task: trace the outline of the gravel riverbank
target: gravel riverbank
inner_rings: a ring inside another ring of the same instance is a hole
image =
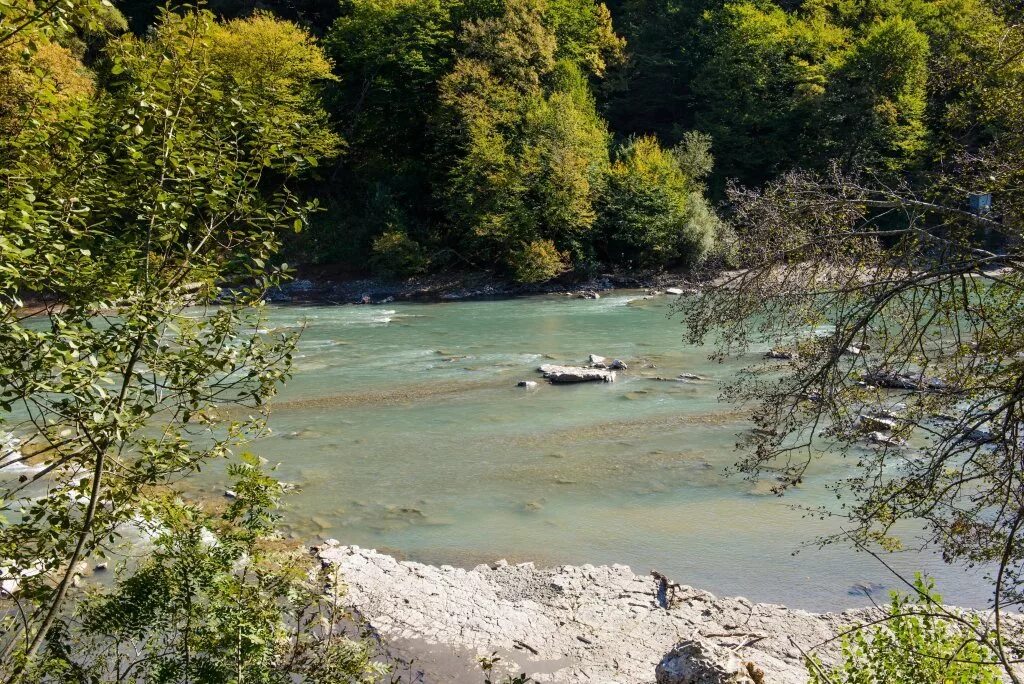
[[[829,639],[845,626],[870,616],[869,610],[816,614],[777,605],[753,603],[741,597],[724,598],[653,575],[636,575],[628,566],[565,566],[541,570],[530,563],[512,566],[501,561],[469,570],[404,561],[366,549],[329,542],[313,549],[324,565],[338,569],[347,589],[346,600],[377,634],[393,657],[412,662],[406,674],[410,682],[483,682],[476,658],[497,652],[500,667],[546,682],[601,682],[627,684],[658,681],[663,684],[731,682],[737,684],[799,684],[807,681],[802,652]],[[687,680],[686,668],[699,668],[708,674]],[[834,643],[816,651],[828,659],[838,645]]]

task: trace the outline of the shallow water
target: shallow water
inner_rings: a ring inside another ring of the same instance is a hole
[[[803,487],[781,499],[762,493],[766,486],[722,474],[735,457],[734,443],[747,424],[741,411],[717,400],[722,383],[743,366],[758,361],[758,353],[725,366],[707,361],[708,350],[682,344],[680,320],[668,317],[671,298],[644,300],[640,294],[618,293],[594,301],[552,297],[432,304],[272,308],[269,328],[306,325],[296,362],[296,374],[274,405],[271,436],[252,445],[251,450],[280,465],[280,477],[301,487],[290,500],[286,523],[297,538],[331,537],[429,562],[469,566],[502,558],[541,564],[626,563],[639,573],[655,568],[677,581],[725,594],[819,610],[866,603],[854,586],[895,587],[899,583],[871,556],[839,548],[799,550],[802,544],[834,529],[832,523],[804,517],[793,505],[814,506],[835,500],[823,485],[844,473],[844,462],[828,455],[817,462]],[[546,361],[583,362],[590,353],[624,359],[631,367],[613,384],[516,388],[518,379],[540,379],[535,367]],[[985,585],[977,575],[943,565],[936,555],[903,553],[886,559],[902,572],[929,571],[948,600],[965,605],[984,605]],[[199,484],[209,492],[224,488],[220,467],[201,473]],[[674,377],[683,372],[700,374],[704,382],[659,382],[653,376]]]

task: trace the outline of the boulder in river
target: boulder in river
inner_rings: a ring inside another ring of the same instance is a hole
[[[864,375],[864,381],[870,385],[891,389],[898,389],[914,391],[939,391],[947,388],[947,384],[942,379],[925,376],[923,374],[917,375],[881,369]]]
[[[896,429],[899,424],[897,419],[886,416],[867,414],[861,414],[858,418],[857,422],[859,426],[868,431],[875,431],[890,432]]]
[[[538,387],[538,383],[535,381],[522,380],[517,383],[517,387],[532,389]]]
[[[607,369],[544,364],[538,369],[552,384],[562,384],[599,381],[604,382],[614,382],[616,373]]]
[[[798,353],[794,351],[777,348],[773,348],[765,354],[765,359],[782,360],[794,360],[798,358]]]

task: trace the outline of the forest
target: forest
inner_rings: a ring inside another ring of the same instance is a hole
[[[293,182],[294,193],[317,204],[301,234],[286,240],[285,252],[294,263],[327,265],[334,272],[398,277],[447,270],[492,271],[525,283],[561,276],[734,262],[735,239],[720,217],[728,184],[757,186],[794,168],[823,171],[833,166],[921,187],[952,171],[958,151],[982,149],[1015,123],[1004,95],[1021,87],[1020,65],[1000,52],[1021,11],[1012,4],[977,0],[739,0],[627,0],[602,4],[584,0],[343,0],[338,4],[306,2],[249,3],[216,0],[208,9],[235,27],[215,40],[240,71],[260,59],[257,32],[274,31],[290,38],[268,73],[301,83],[306,95],[287,106],[289,116],[306,117],[324,155]],[[6,53],[23,68],[50,70],[58,81],[57,98],[72,98],[112,82],[109,33],[53,37],[24,64],[17,48]],[[159,4],[129,1],[108,19],[121,31],[143,37],[167,21]],[[7,103],[19,102],[30,86],[12,73],[4,85]]]

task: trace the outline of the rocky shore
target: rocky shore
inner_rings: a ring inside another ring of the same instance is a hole
[[[799,684],[807,681],[803,652],[813,649],[828,662],[835,654],[838,642],[825,643],[845,626],[870,618],[870,610],[815,614],[778,605],[758,604],[741,597],[721,598],[655,574],[637,575],[628,566],[565,566],[541,570],[531,563],[510,565],[502,561],[470,570],[402,561],[375,551],[329,541],[313,550],[324,566],[337,569],[346,587],[346,601],[377,635],[394,661],[407,663],[406,680],[422,682],[483,682],[477,658],[497,654],[499,671],[525,674],[541,682],[572,682],[688,684]]]
[[[558,280],[537,284],[524,284],[505,281],[487,273],[468,273],[442,274],[398,280],[372,279],[339,280],[305,274],[269,292],[268,300],[277,303],[380,304],[401,301],[450,301],[546,294],[563,294],[589,299],[599,298],[601,292],[622,288],[657,288],[661,290],[672,289],[678,294],[694,288],[681,274],[658,272],[652,273],[608,274],[582,280]]]

